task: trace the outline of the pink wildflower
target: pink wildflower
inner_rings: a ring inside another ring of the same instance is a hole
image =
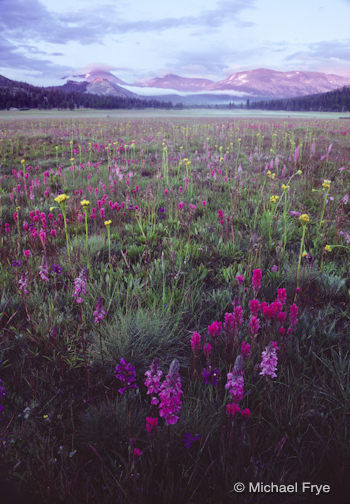
[[[247,358],[250,354],[251,348],[250,344],[249,344],[244,341],[243,340],[241,347],[241,353],[244,358]]]
[[[198,332],[193,332],[193,334],[191,338],[191,346],[192,350],[195,355],[197,354],[200,348],[201,336]]]
[[[73,297],[75,297],[77,303],[82,303],[83,301],[82,296],[86,294],[86,288],[87,272],[87,268],[84,267],[81,271],[79,275],[74,281],[74,290]]]
[[[208,327],[208,333],[213,339],[219,335],[222,331],[222,326],[221,321],[215,321],[210,325]]]
[[[152,432],[154,428],[158,426],[158,418],[156,417],[146,417],[146,430],[149,434],[150,433]]]
[[[155,358],[152,362],[151,366],[145,373],[146,378],[145,383],[147,390],[147,395],[154,395],[151,399],[151,404],[156,406],[159,402],[159,400],[156,396],[160,390],[160,382],[162,374],[163,374],[159,367],[159,361]]]
[[[29,249],[25,249],[27,250],[24,250],[24,254],[27,259],[30,257],[31,253],[31,251]]]
[[[97,303],[95,309],[93,313],[94,319],[94,323],[97,324],[102,320],[103,320],[106,314],[103,304],[103,299],[100,297],[98,297]]]
[[[253,299],[252,301],[251,299],[249,303],[251,315],[257,316],[258,315],[259,307],[259,301],[257,299]]]
[[[281,304],[281,305],[285,304],[287,297],[286,289],[284,288],[280,289],[277,289],[277,299]]]
[[[159,412],[160,416],[164,418],[167,425],[172,425],[176,423],[179,417],[175,413],[179,412],[181,405],[181,394],[182,396],[181,382],[179,374],[179,363],[175,358],[170,365],[169,371],[161,385],[161,389],[159,395],[160,399]]]
[[[238,413],[240,412],[240,408],[237,403],[233,403],[231,404],[227,404],[226,409],[226,415],[234,417],[236,413]]]
[[[243,285],[243,284],[245,280],[244,276],[239,274],[239,275],[236,276],[236,279],[239,285]]]
[[[252,284],[254,292],[257,293],[261,286],[261,282],[262,274],[261,269],[256,269],[253,271],[252,280]]]
[[[269,376],[272,378],[276,378],[277,376],[276,372],[277,368],[277,354],[276,352],[278,348],[276,343],[272,342],[267,345],[265,349],[262,353],[262,360],[260,366],[261,370],[260,375],[265,376]]]
[[[243,365],[243,358],[239,355],[236,359],[233,371],[227,374],[227,382],[224,388],[229,391],[229,393],[234,401],[236,402],[240,401],[243,397],[244,390]]]
[[[290,306],[290,312],[289,316],[291,325],[293,328],[296,328],[298,321],[298,308],[296,304],[294,304]]]
[[[241,416],[245,418],[249,418],[251,416],[251,412],[249,408],[244,408],[246,409],[241,410]]]
[[[260,323],[259,319],[255,316],[251,316],[249,322],[250,331],[252,336],[256,336],[258,333],[260,327]]]
[[[211,354],[212,350],[212,345],[210,343],[206,343],[203,348],[203,352],[206,358]]]

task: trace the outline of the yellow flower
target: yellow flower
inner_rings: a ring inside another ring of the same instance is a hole
[[[297,173],[299,175],[303,174],[302,173],[302,170],[298,170]]]
[[[271,179],[273,180],[274,179],[276,174],[274,173],[271,174]]]
[[[106,221],[104,221],[104,225],[107,227],[109,227],[111,225],[112,221],[110,220]]]
[[[270,197],[270,202],[274,204],[277,203],[277,202],[279,198],[279,196],[275,195],[274,195]]]
[[[90,201],[86,200],[82,200],[81,202],[81,206],[86,207],[90,205]]]
[[[269,169],[266,173],[266,176],[269,177],[271,176],[271,172]]]
[[[304,252],[303,250],[302,257],[306,257],[307,256],[307,252],[305,250]]]
[[[74,162],[75,158],[73,157],[69,159],[71,160],[69,161]]]
[[[331,252],[332,250],[331,246],[327,244],[324,249],[326,252]]]
[[[306,223],[310,221],[310,219],[308,215],[309,214],[302,214],[299,218],[299,219],[302,223]]]
[[[329,189],[331,184],[331,181],[327,179],[324,179],[322,186],[325,189]]]
[[[22,159],[21,162],[22,165],[25,165],[25,159]]]
[[[59,204],[63,203],[67,200],[70,199],[68,198],[70,197],[65,194],[62,194],[58,195],[55,199],[55,201]]]
[[[281,186],[283,191],[287,191],[288,190],[290,186],[288,185],[282,184],[282,186]]]

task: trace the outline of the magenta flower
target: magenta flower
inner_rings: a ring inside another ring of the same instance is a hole
[[[290,312],[289,316],[291,325],[294,329],[297,325],[298,321],[298,308],[296,304],[294,304],[290,306]]]
[[[146,378],[145,383],[147,390],[147,395],[154,395],[151,399],[151,404],[156,406],[159,402],[159,399],[156,397],[160,390],[160,381],[163,373],[159,367],[159,363],[158,359],[154,359],[149,369],[145,373]]]
[[[245,418],[249,418],[251,416],[251,412],[249,408],[244,408],[246,409],[241,410],[241,416]]]
[[[251,334],[253,337],[257,335],[260,327],[260,322],[256,315],[254,315],[250,317],[249,324]]]
[[[244,276],[239,274],[239,275],[236,276],[236,279],[239,285],[243,285],[243,284],[245,280]]]
[[[179,412],[181,405],[181,397],[182,393],[181,382],[179,372],[179,363],[175,358],[170,365],[169,371],[161,385],[161,389],[159,395],[160,399],[159,412],[160,416],[165,419],[167,425],[172,425],[176,423],[179,417],[175,414]]]
[[[233,403],[231,404],[227,404],[226,409],[226,415],[234,417],[236,413],[238,413],[240,412],[240,408],[237,403]]]
[[[277,368],[277,350],[278,348],[276,342],[272,342],[267,345],[265,349],[262,353],[262,360],[260,364],[261,371],[259,375],[265,376],[269,376],[272,378],[276,378],[277,376],[276,372]]]
[[[28,249],[26,250],[24,250],[24,254],[27,259],[30,257],[31,253],[32,252]]]
[[[210,325],[208,327],[208,333],[213,339],[218,336],[221,332],[222,330],[222,326],[221,322],[215,321]]]
[[[211,354],[212,350],[212,345],[210,343],[206,343],[203,347],[203,352],[206,358]]]
[[[156,428],[158,425],[158,418],[156,417],[146,417],[146,431],[149,433],[151,433],[155,427]]]
[[[241,347],[241,353],[244,358],[247,358],[250,354],[251,348],[250,344],[243,341]]]
[[[243,323],[243,310],[241,306],[239,305],[237,306],[236,306],[234,311],[235,319],[235,324],[238,329]]]
[[[287,293],[285,288],[281,288],[283,289],[277,289],[277,299],[281,304],[281,305],[285,304],[287,297]]]
[[[249,303],[251,315],[257,316],[258,315],[259,307],[259,301],[256,299],[252,299],[254,300],[250,300]]]
[[[252,280],[252,284],[254,292],[257,293],[261,286],[261,282],[262,274],[261,269],[256,269],[253,271]]]
[[[193,334],[191,338],[191,346],[192,350],[195,355],[197,354],[200,348],[201,336],[198,332],[193,332]]]

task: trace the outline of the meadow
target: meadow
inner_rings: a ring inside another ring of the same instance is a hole
[[[64,117],[3,117],[0,121],[0,470],[5,479],[37,503],[233,503],[288,502],[286,494],[240,493],[235,483],[263,482],[284,485],[302,481],[330,485],[330,502],[343,502],[350,466],[350,261],[350,121],[324,118],[174,117],[79,117],[65,113]],[[313,502],[311,492],[300,492],[295,502]]]

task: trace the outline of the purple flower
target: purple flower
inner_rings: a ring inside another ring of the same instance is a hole
[[[145,373],[146,378],[145,383],[147,390],[147,395],[153,395],[151,402],[152,405],[156,405],[159,403],[159,399],[155,396],[160,392],[160,382],[162,374],[163,374],[159,367],[159,363],[158,359],[154,359],[149,369]]]
[[[21,267],[21,261],[17,260],[13,260],[11,264],[12,267]]]
[[[28,272],[23,272],[18,282],[18,289],[23,292],[24,295],[28,294],[30,292],[27,290],[28,284]]]
[[[93,313],[94,319],[94,323],[97,324],[102,320],[103,320],[106,314],[103,304],[103,299],[100,297],[98,297],[97,303],[95,309],[95,310]]]
[[[48,282],[49,282],[49,278],[48,277],[49,271],[47,263],[44,257],[43,259],[40,266],[39,267],[39,275],[43,281]]]
[[[56,275],[60,275],[62,272],[62,268],[59,264],[55,264],[51,266],[51,271],[52,273],[56,273]]]
[[[184,447],[185,445],[186,449],[190,449],[193,442],[199,440],[201,435],[197,434],[193,436],[192,437],[191,433],[186,433],[183,439],[184,441]]]
[[[117,364],[115,370],[115,375],[116,379],[121,381],[125,385],[117,390],[121,394],[127,391],[135,388],[136,389],[138,388],[136,382],[136,371],[134,366],[129,363],[123,358],[120,359],[120,364]]]
[[[236,359],[233,371],[227,374],[227,382],[224,388],[229,391],[229,393],[234,401],[236,402],[240,401],[243,397],[244,391],[243,364],[243,359],[240,354]]]
[[[211,384],[212,386],[216,386],[219,378],[220,374],[218,369],[214,369],[210,366],[207,368],[209,369],[203,368],[202,372],[202,376],[205,383],[206,385]]]
[[[164,418],[167,425],[171,425],[177,422],[179,417],[175,413],[179,412],[181,405],[181,397],[182,393],[181,382],[179,374],[179,363],[175,358],[170,365],[169,371],[161,385],[161,389],[159,395],[160,399],[159,412],[160,416]]]
[[[260,375],[265,376],[269,376],[272,378],[276,378],[277,376],[276,372],[277,368],[277,352],[276,354],[278,348],[276,342],[272,342],[267,345],[265,349],[262,353],[262,360],[260,365],[261,369]]]
[[[82,296],[86,294],[86,288],[87,272],[87,268],[84,267],[81,271],[79,275],[74,281],[74,290],[73,297],[75,297],[77,303],[82,303],[83,301]]]

